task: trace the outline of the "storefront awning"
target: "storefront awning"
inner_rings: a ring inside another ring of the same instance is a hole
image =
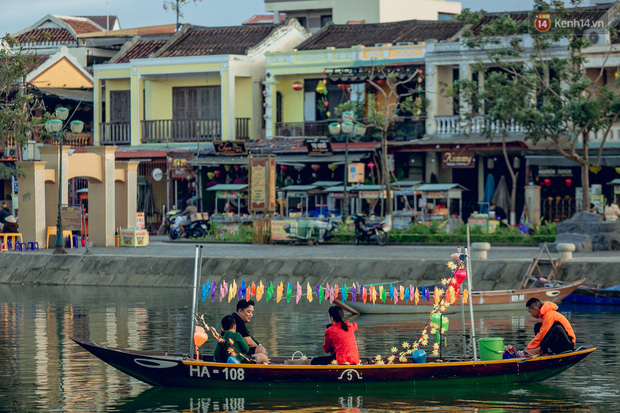
[[[308,164],[317,163],[327,163],[340,165],[345,163],[345,155],[338,154],[327,156],[295,155],[276,155],[276,163],[279,165],[284,165],[296,167],[303,167]],[[248,156],[241,157],[227,156],[204,156],[187,162],[196,167],[206,166],[207,167],[214,167],[224,165],[239,165],[248,166]],[[370,153],[361,154],[357,153],[351,154],[348,155],[348,163],[357,162],[365,157],[370,156]]]
[[[239,191],[247,189],[248,185],[249,184],[217,184],[206,189],[209,191]]]

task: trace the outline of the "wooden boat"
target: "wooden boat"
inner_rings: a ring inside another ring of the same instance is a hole
[[[239,391],[253,389],[283,390],[300,389],[363,389],[367,388],[406,389],[414,390],[421,387],[436,388],[440,386],[474,386],[492,384],[511,384],[542,381],[559,374],[582,360],[594,351],[597,347],[581,347],[572,352],[559,355],[548,355],[525,359],[512,359],[493,361],[477,361],[458,359],[442,359],[431,358],[425,363],[402,363],[387,365],[366,364],[352,365],[305,366],[280,364],[284,359],[272,359],[271,365],[253,364],[231,364],[213,362],[211,356],[202,356],[198,361],[185,355],[128,350],[103,346],[86,339],[71,338],[80,346],[105,362],[126,374],[153,386],[210,389],[226,389],[233,386]]]
[[[604,286],[592,284],[581,284],[568,295],[562,299],[562,303],[578,304],[601,305],[620,305],[620,285],[610,286]],[[537,278],[530,276],[528,280],[533,286],[553,287],[560,288],[571,283],[554,280],[549,280],[542,278]]]
[[[469,297],[476,312],[485,311],[524,310],[526,302],[531,298],[537,298],[542,301],[548,301],[559,302],[577,289],[586,279],[581,279],[575,282],[552,286],[511,290],[483,291],[473,291]],[[355,314],[396,314],[400,313],[415,314],[428,314],[432,308],[434,302],[432,296],[430,301],[420,300],[416,306],[413,302],[399,301],[395,304],[391,301],[382,302],[378,299],[374,304],[369,301],[365,303],[358,300],[353,304],[349,294],[349,299],[344,302],[335,298],[334,303]],[[462,296],[454,303],[452,308],[460,308]]]

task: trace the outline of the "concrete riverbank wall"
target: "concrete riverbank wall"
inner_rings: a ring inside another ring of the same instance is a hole
[[[272,283],[289,282],[294,285],[298,282],[304,285],[308,282],[312,285],[330,283],[346,284],[359,283],[402,283],[417,286],[433,284],[450,275],[444,260],[408,259],[367,259],[319,258],[315,259],[233,258],[204,258],[202,270],[202,281],[238,281]],[[74,285],[148,287],[189,288],[193,284],[194,259],[185,257],[127,256],[42,255],[15,252],[0,255],[0,283],[8,284]],[[518,288],[531,260],[503,260],[472,261],[473,288],[485,290]],[[568,282],[586,277],[588,283],[607,285],[617,284],[617,262],[565,262],[560,269],[560,279]]]

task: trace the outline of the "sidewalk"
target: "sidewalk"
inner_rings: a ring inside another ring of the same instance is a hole
[[[183,257],[195,257],[195,245],[203,246],[203,258],[272,258],[276,259],[297,258],[316,258],[374,260],[395,260],[412,259],[421,260],[426,259],[435,260],[444,258],[448,260],[451,254],[456,252],[456,246],[446,245],[413,245],[389,244],[384,247],[372,244],[364,245],[325,244],[317,246],[279,244],[275,245],[261,245],[226,243],[197,243],[186,241],[170,242],[167,236],[151,236],[149,245],[145,247],[93,247],[88,249],[94,255],[124,256]],[[499,260],[530,261],[538,255],[539,246],[492,246],[488,254],[488,260]],[[597,251],[589,253],[573,253],[573,262],[605,262],[620,263],[620,251]],[[84,255],[86,248],[80,246],[76,249],[65,249],[69,255]],[[53,249],[44,249],[34,254],[53,254]],[[552,258],[559,258],[559,254],[552,253]],[[546,252],[540,258],[547,258]]]

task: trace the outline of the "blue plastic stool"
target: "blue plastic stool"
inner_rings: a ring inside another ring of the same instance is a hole
[[[28,242],[26,246],[26,251],[29,250],[39,250],[39,246],[38,242]]]
[[[73,248],[76,249],[78,248],[78,236],[76,235],[72,235],[72,240]]]
[[[7,239],[7,247],[9,251],[13,250],[12,241],[12,239]]]
[[[23,251],[22,247],[26,247],[26,243],[22,243],[18,241],[16,241],[14,250],[17,251]]]

